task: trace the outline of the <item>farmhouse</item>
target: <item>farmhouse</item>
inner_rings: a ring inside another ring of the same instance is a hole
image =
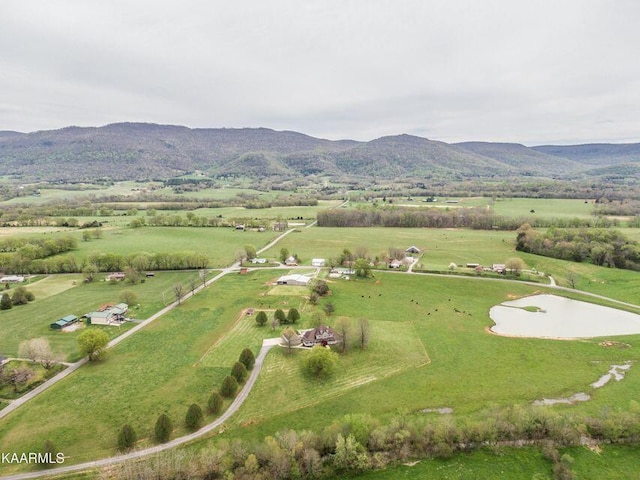
[[[285,265],[290,266],[296,266],[297,264],[297,259],[293,256],[289,256],[285,261]]]
[[[492,271],[494,272],[503,274],[506,273],[506,265],[504,264],[493,264],[491,268]]]
[[[88,323],[92,325],[109,325],[116,324],[118,325],[125,320],[125,315],[128,310],[128,305],[124,303],[120,303],[120,304],[87,314]]]
[[[24,282],[25,279],[24,276],[10,275],[6,276],[4,276],[0,278],[0,283],[19,283]]]
[[[415,246],[412,245],[405,250],[405,253],[410,254],[418,254],[421,252],[419,248]]]
[[[291,275],[286,275],[281,277],[277,280],[277,284],[280,285],[307,286],[310,282],[311,278],[307,276],[298,274],[293,274]]]
[[[307,347],[312,347],[318,345],[324,346],[337,344],[341,342],[340,335],[330,327],[326,326],[319,326],[317,328],[304,332],[301,337],[303,345]]]
[[[267,263],[267,259],[265,258],[254,258],[250,259],[251,263],[256,264],[265,264]]]
[[[402,267],[403,264],[402,261],[401,261],[397,259],[393,259],[388,263],[389,268],[394,268],[394,269]]]
[[[74,315],[68,315],[64,317],[49,325],[51,329],[62,330],[62,329],[79,321],[78,317]]]
[[[313,267],[324,267],[326,262],[325,263],[325,259],[315,258],[311,261]]]

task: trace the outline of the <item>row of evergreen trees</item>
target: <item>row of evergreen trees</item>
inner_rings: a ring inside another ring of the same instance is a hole
[[[221,411],[224,404],[224,398],[234,398],[240,385],[246,381],[249,371],[254,367],[255,357],[251,349],[245,348],[241,353],[238,361],[234,363],[230,375],[225,377],[218,391],[212,391],[207,403],[207,413],[211,415],[218,415]],[[174,428],[172,420],[167,413],[162,413],[156,421],[154,429],[154,438],[159,443],[165,443],[170,440]],[[201,427],[205,417],[202,409],[196,402],[189,406],[183,423],[188,430],[195,431]],[[129,424],[125,424],[120,430],[117,437],[117,446],[120,451],[127,451],[134,447],[137,441],[137,435],[133,427]]]

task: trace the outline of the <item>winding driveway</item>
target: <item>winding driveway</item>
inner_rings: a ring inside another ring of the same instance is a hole
[[[0,478],[4,480],[15,480],[30,479],[65,474],[89,469],[99,468],[161,452],[192,441],[206,435],[219,427],[233,415],[245,401],[257,379],[265,358],[270,349],[278,343],[278,339],[265,339],[250,375],[242,389],[231,404],[223,414],[213,422],[186,436],[180,437],[163,444],[100,460],[46,470],[12,475]]]

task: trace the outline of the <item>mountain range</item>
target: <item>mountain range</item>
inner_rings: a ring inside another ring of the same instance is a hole
[[[217,129],[191,129],[186,127],[140,123],[118,123],[99,127],[71,127],[55,130],[26,133],[0,130],[0,175],[31,181],[54,181],[77,182],[108,178],[115,181],[132,180],[166,179],[195,171],[202,171],[212,175],[244,175],[252,177],[312,175],[351,176],[389,178],[407,177],[432,178],[486,178],[524,176],[563,178],[567,179],[593,176],[618,177],[637,177],[640,172],[640,144],[600,144],[565,146],[550,145],[531,147],[513,143],[466,142],[451,144],[410,135],[387,136],[367,142],[349,140],[331,141],[291,131],[275,131],[267,128]]]

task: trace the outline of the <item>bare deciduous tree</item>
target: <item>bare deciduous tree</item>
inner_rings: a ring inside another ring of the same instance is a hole
[[[37,338],[21,342],[19,349],[19,356],[23,358],[27,358],[35,362],[42,364],[45,369],[50,369],[57,363],[63,360],[62,359],[61,355],[55,354],[52,350],[48,341],[44,338]]]
[[[173,291],[177,301],[179,306],[181,303],[182,297],[184,293],[185,288],[183,284],[181,283],[177,283],[173,285]]]

